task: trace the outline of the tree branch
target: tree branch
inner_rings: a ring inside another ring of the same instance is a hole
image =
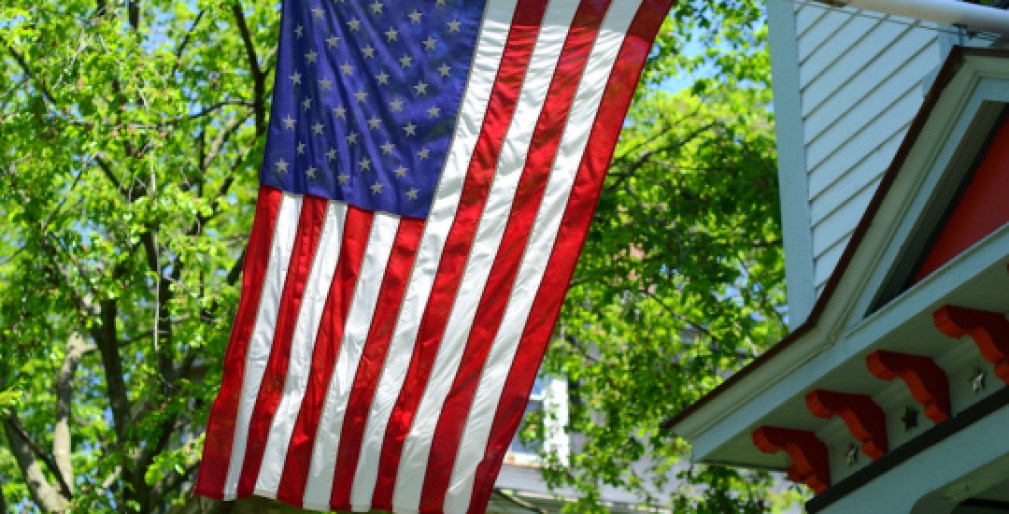
[[[242,252],[236,261],[227,275],[226,280],[227,285],[234,285],[238,280],[243,270],[244,262],[246,255],[246,248]]]
[[[126,395],[126,383],[123,375],[122,358],[119,354],[119,338],[116,328],[116,319],[118,315],[118,310],[115,299],[99,301],[99,313],[100,325],[91,330],[102,359],[102,367],[104,371],[106,393],[109,399],[109,406],[112,411],[112,424],[116,439],[114,446],[119,446],[126,443],[126,428],[129,423],[129,401]],[[124,477],[134,491],[127,492],[127,496],[136,497],[142,494],[143,482],[143,475],[124,472]]]
[[[695,129],[685,136],[674,141],[669,141],[665,144],[653,149],[644,151],[630,164],[628,168],[617,173],[618,178],[617,181],[607,186],[607,190],[613,190],[618,188],[626,181],[642,166],[656,154],[665,149],[682,147],[691,141],[718,125],[715,121],[703,125]],[[636,147],[626,152],[615,161],[615,163],[624,161],[628,156],[647,144],[654,142],[654,140],[641,143]],[[610,167],[616,169],[616,165]]]
[[[126,191],[122,185],[122,183],[115,175],[110,166],[101,156],[97,156],[95,160],[103,174],[115,188],[119,193],[125,195]]]
[[[181,60],[186,48],[190,41],[192,36],[202,19],[205,13],[205,10],[201,9],[183,37],[179,45],[176,50],[175,57],[176,58],[170,73],[169,76],[173,76],[178,71]]]
[[[150,127],[153,128],[164,128],[164,126],[184,120],[193,120],[211,115],[224,108],[230,106],[238,106],[255,108],[255,102],[242,98],[235,99],[226,99],[209,105],[199,111],[177,117],[169,121],[169,123],[164,123]]]
[[[130,408],[121,357],[119,353],[119,340],[116,325],[118,314],[117,300],[112,299],[99,301],[100,326],[92,331],[101,357],[105,379],[107,394],[113,419],[113,426],[116,439],[114,447],[124,448],[128,445],[127,430],[131,422]],[[126,491],[126,497],[134,499],[142,504],[146,504],[148,488],[144,480],[143,469],[123,469],[122,474],[129,487]]]
[[[22,72],[34,82],[46,100],[46,101],[55,106],[57,103],[54,96],[49,89],[45,82],[36,76],[31,69],[28,63],[20,53],[11,45],[4,40],[0,40],[0,44],[7,48],[9,53],[17,63]]]
[[[155,348],[158,358],[158,367],[162,380],[171,375],[172,365],[171,352],[172,342],[172,324],[169,307],[172,301],[171,284],[179,279],[181,272],[181,263],[176,259],[171,262],[172,271],[171,276],[165,276],[160,266],[157,244],[155,238],[156,226],[148,226],[146,231],[141,236],[142,245],[145,251],[146,261],[150,269],[158,278],[156,294],[156,315],[154,339]]]
[[[129,406],[121,358],[118,352],[119,341],[116,326],[118,310],[116,301],[111,299],[99,301],[99,314],[101,322],[100,326],[94,329],[94,338],[101,356],[115,432],[120,444],[125,438],[125,433],[129,418]]]
[[[127,0],[127,7],[129,23],[132,29],[136,32],[139,28],[140,20],[140,13],[138,4],[138,0]]]
[[[676,311],[653,292],[643,288],[640,292],[652,300],[668,315],[685,323],[692,329],[706,336],[714,344],[718,345],[718,338],[706,327],[684,316]]]
[[[151,502],[149,506],[151,511],[155,511],[157,507],[157,502],[166,494],[170,491],[175,491],[184,483],[192,479],[198,465],[198,463],[184,467],[183,473],[173,473],[156,483],[152,489]]]
[[[67,351],[57,378],[57,396],[56,417],[54,428],[53,452],[57,474],[68,489],[67,494],[73,494],[74,475],[71,458],[72,448],[72,442],[70,424],[74,376],[81,359],[86,352],[93,348],[86,344],[80,333],[74,332],[70,337],[67,344]]]
[[[233,2],[230,7],[241,35],[246,52],[251,74],[254,81],[254,98],[256,121],[256,134],[262,134],[266,127],[266,118],[265,95],[266,86],[265,81],[265,74],[262,70],[256,52],[254,42],[243,12],[240,2]]]
[[[42,460],[55,471],[55,464],[31,439],[21,426],[13,411],[3,421],[4,430],[17,463],[24,477],[34,501],[43,512],[62,512],[67,509],[69,494],[66,484],[60,484],[61,493],[49,483],[39,464],[38,459]],[[57,472],[57,477],[61,483],[62,479]]]
[[[209,150],[206,155],[202,160],[200,164],[202,171],[206,171],[209,167],[220,154],[221,150],[226,143],[249,117],[249,115],[232,118],[228,123],[218,134],[212,143]]]

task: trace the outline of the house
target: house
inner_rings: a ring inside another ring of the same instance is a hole
[[[666,425],[691,443],[695,461],[786,472],[791,480],[809,487],[812,495],[804,508],[811,513],[973,514],[1009,512],[1009,258],[1009,54],[1000,37],[953,26],[821,3],[768,0],[791,331],[790,335]]]

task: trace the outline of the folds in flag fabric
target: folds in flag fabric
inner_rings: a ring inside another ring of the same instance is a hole
[[[221,500],[261,495],[311,509],[484,512],[502,460],[521,418],[586,233],[625,113],[654,37],[672,0],[284,0],[273,104],[255,219],[246,254],[242,294],[226,358],[220,394],[212,407],[196,493]]]

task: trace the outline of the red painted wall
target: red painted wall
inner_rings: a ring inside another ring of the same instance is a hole
[[[998,131],[965,191],[913,279],[916,283],[1009,221],[1009,123],[1004,123]]]

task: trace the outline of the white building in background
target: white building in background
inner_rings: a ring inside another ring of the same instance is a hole
[[[805,506],[809,513],[979,514],[1009,512],[1009,300],[1009,52],[1002,37],[865,10],[833,7],[819,2],[768,0],[790,316],[793,333],[668,424],[692,443],[695,460],[741,467],[781,470],[816,493]]]
[[[493,514],[557,513],[568,503],[574,501],[580,496],[578,492],[570,489],[549,490],[540,470],[540,448],[524,444],[516,437],[508,451],[496,483],[487,512]],[[543,411],[553,413],[545,418],[545,449],[565,462],[572,451],[578,451],[578,434],[569,434],[564,431],[568,417],[569,394],[567,380],[557,377],[543,377],[536,380],[526,412]],[[617,488],[604,486],[601,491],[602,503],[614,513],[625,514],[655,512],[654,508],[645,510],[640,507],[642,500],[630,492]]]

